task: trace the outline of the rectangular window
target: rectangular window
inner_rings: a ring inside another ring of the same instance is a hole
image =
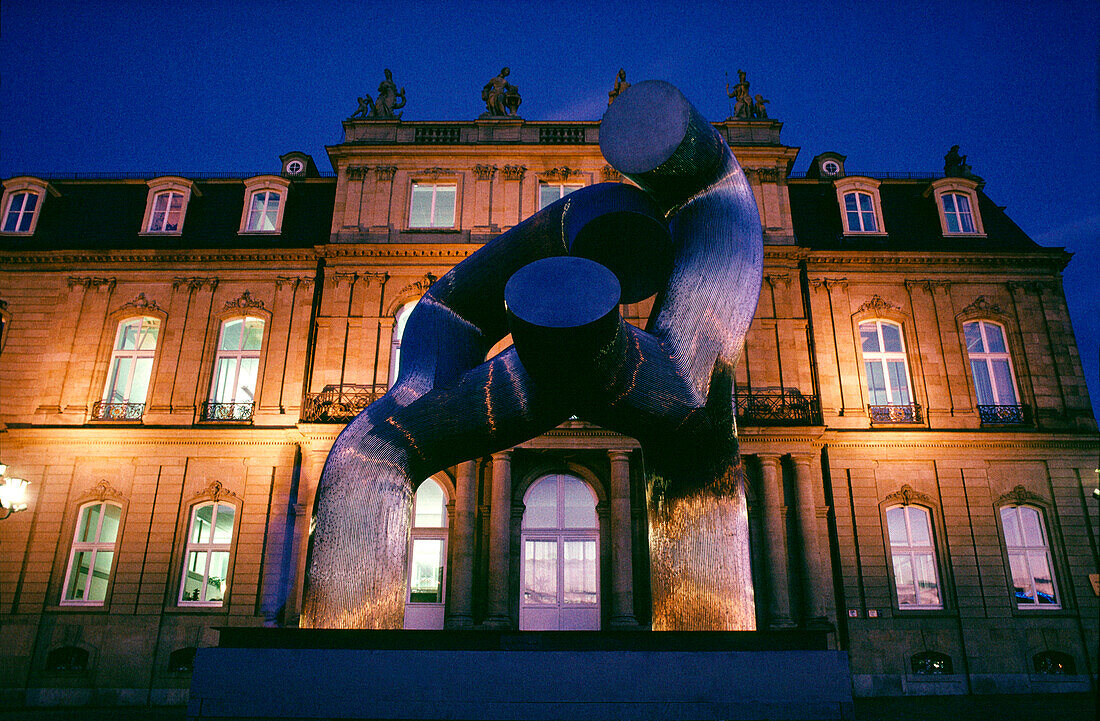
[[[80,509],[61,601],[63,605],[102,605],[105,601],[114,555],[114,548],[118,535],[121,516],[121,507],[110,503],[99,502],[87,505]]]
[[[580,184],[540,183],[539,188],[539,211],[564,197],[570,193],[584,187]]]
[[[413,540],[411,555],[410,590],[410,603],[442,603],[444,540],[439,538],[418,538]]]
[[[148,232],[178,232],[183,207],[183,194],[176,192],[164,192],[155,197],[149,223]]]
[[[13,194],[9,202],[3,225],[3,232],[29,232],[37,205],[38,197],[37,193],[24,192]]]
[[[1053,577],[1053,565],[1042,516],[1038,509],[1028,506],[1005,506],[1000,510],[1016,603],[1019,609],[1048,608],[1060,608]]]
[[[943,605],[938,580],[935,550],[933,545],[930,513],[922,507],[910,505],[890,508],[886,512],[891,557],[899,609],[941,609]]]
[[[235,518],[235,507],[225,503],[204,503],[195,507],[192,514],[185,551],[183,575],[179,600],[180,605],[197,605],[218,606],[222,605],[227,584],[230,554]]]
[[[592,540],[564,540],[563,545],[564,566],[563,571],[564,578],[563,599],[564,604],[597,604],[597,575],[596,542]]]
[[[944,214],[949,233],[972,233],[976,232],[971,209],[970,199],[967,195],[952,193],[942,195]]]
[[[557,540],[526,540],[524,549],[525,557],[524,561],[523,602],[530,605],[554,605],[558,604],[557,591],[557,550],[558,544]]]
[[[845,210],[849,232],[877,232],[877,227],[872,196],[867,193],[853,192],[844,194]]]
[[[248,420],[251,416],[257,388],[260,350],[262,346],[264,323],[263,319],[252,317],[229,319],[223,323],[215,359],[210,397],[205,416],[205,420]]]
[[[409,228],[455,228],[457,186],[453,185],[430,184],[414,183],[412,187],[412,195],[409,222]]]

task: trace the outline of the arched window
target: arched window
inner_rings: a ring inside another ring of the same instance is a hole
[[[259,364],[264,328],[264,320],[256,317],[240,317],[227,320],[222,324],[217,347],[210,397],[204,416],[205,420],[247,420],[252,417],[256,395]]]
[[[963,328],[977,399],[979,415],[983,422],[1001,423],[1022,422],[1023,416],[1018,397],[1016,383],[1003,326],[989,321],[980,320],[964,323]]]
[[[405,619],[405,628],[442,629],[444,620],[447,543],[447,495],[440,483],[433,479],[427,479],[419,486],[414,497],[413,522],[410,537],[408,594]]]
[[[184,207],[184,194],[176,191],[168,191],[155,194],[150,211],[147,232],[154,233],[174,233],[179,231]]]
[[[899,608],[903,610],[914,609],[941,609],[943,605],[932,530],[931,515],[928,509],[915,505],[904,505],[887,508],[886,515],[895,586]]]
[[[1059,608],[1060,604],[1054,579],[1052,558],[1042,513],[1036,507],[1022,506],[1001,506],[1000,513],[1016,602],[1018,609]]]
[[[38,205],[39,195],[34,192],[18,192],[11,195],[5,210],[3,226],[3,232],[22,233],[27,233],[31,231],[36,209]]]
[[[971,234],[976,232],[969,196],[959,193],[946,193],[941,196],[945,221],[947,226],[946,233],[964,233]]]
[[[252,232],[276,232],[279,228],[281,194],[273,190],[265,190],[252,193],[246,230]]]
[[[915,422],[919,420],[913,403],[902,329],[898,324],[883,320],[871,320],[859,324],[862,352],[865,369],[868,399],[872,421],[891,422]]]
[[[235,507],[229,503],[205,502],[193,507],[188,530],[179,600],[180,605],[217,606],[222,605],[228,581],[230,555],[234,530]]]
[[[391,356],[389,372],[389,386],[394,386],[397,382],[399,377],[401,354],[401,342],[409,316],[416,305],[418,301],[411,301],[401,306],[395,314],[395,318],[391,346]]]
[[[115,504],[99,501],[80,507],[60,604],[64,605],[101,605],[105,602],[119,531],[122,508]]]
[[[925,651],[916,654],[911,657],[911,669],[914,674],[927,675],[953,674],[953,666],[951,657],[946,654],[934,651]]]
[[[520,613],[520,628],[526,630],[598,630],[600,620],[599,585],[598,525],[595,493],[584,481],[572,475],[557,474],[542,477],[530,487],[524,497],[525,510],[522,522],[522,554]]]
[[[874,200],[871,194],[863,192],[850,192],[844,194],[844,208],[848,232],[879,232],[874,207]]]
[[[119,323],[102,400],[93,407],[93,418],[114,420],[140,419],[143,413],[152,371],[161,320],[151,317],[138,317],[124,320]]]

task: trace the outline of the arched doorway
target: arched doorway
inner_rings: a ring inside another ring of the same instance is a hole
[[[600,625],[599,562],[599,536],[595,493],[587,483],[572,475],[554,474],[541,477],[527,491],[524,497],[525,510],[522,521],[521,550],[521,577],[519,621],[521,630],[598,630]]]
[[[410,538],[408,586],[404,622],[405,629],[442,629],[444,625],[445,609],[445,590],[448,527],[447,496],[445,489],[438,481],[430,478],[421,483],[415,494]]]

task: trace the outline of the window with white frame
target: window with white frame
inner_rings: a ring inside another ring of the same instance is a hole
[[[119,505],[98,501],[80,507],[66,574],[61,605],[103,605],[105,601],[118,537],[122,510]]]
[[[193,507],[188,529],[179,599],[179,605],[195,605],[218,606],[222,605],[227,585],[236,507],[230,504],[217,502],[206,502]]]
[[[847,232],[878,232],[879,228],[876,219],[873,196],[865,192],[850,192],[844,194],[844,210],[847,223]]]
[[[389,383],[391,387],[396,384],[399,376],[401,356],[401,345],[403,336],[408,319],[418,301],[412,301],[401,306],[397,311],[395,315],[391,346],[391,357],[389,373]]]
[[[864,176],[848,176],[834,181],[844,234],[886,235],[883,219],[881,200],[879,193],[881,181]]]
[[[164,191],[154,196],[150,212],[148,225],[146,230],[150,233],[180,233],[184,207],[184,194],[176,191]]]
[[[224,321],[221,327],[215,359],[210,399],[212,416],[208,413],[208,419],[247,419],[251,414],[256,395],[259,364],[264,328],[264,320],[256,317],[239,317]]]
[[[427,604],[434,606],[406,613],[406,627],[442,627],[445,590],[447,547],[447,496],[442,486],[435,479],[428,479],[421,483],[414,496],[413,521],[410,537],[408,598],[409,606]]]
[[[412,183],[409,228],[454,228],[456,221],[456,206],[457,188],[456,184]]]
[[[911,405],[912,398],[901,325],[883,320],[865,321],[859,325],[869,404],[873,406]]]
[[[539,210],[540,210],[584,186],[580,184],[546,183],[544,182],[539,184]]]
[[[1018,397],[1012,364],[1006,341],[1004,329],[1001,325],[988,321],[981,320],[963,323],[964,334],[979,406],[1018,406]]]
[[[925,197],[934,196],[941,223],[941,228],[944,235],[969,235],[980,236],[985,235],[980,210],[978,206],[978,182],[968,178],[948,177],[935,180],[924,193]]]
[[[1000,511],[1016,604],[1019,609],[1048,608],[1061,608],[1054,581],[1052,558],[1042,513],[1036,507],[1022,506],[1002,506]]]
[[[39,201],[39,194],[35,192],[25,191],[10,194],[7,205],[5,209],[2,230],[9,233],[27,233],[31,232],[32,227]]]
[[[958,193],[946,193],[941,196],[942,208],[947,227],[946,232],[955,234],[959,233],[972,234],[976,232],[976,228],[971,208],[970,196]]]
[[[273,190],[263,190],[252,193],[249,208],[246,230],[250,232],[277,232],[279,228],[280,208],[282,197],[281,193]]]
[[[150,382],[161,320],[151,317],[137,317],[124,320],[119,324],[102,401],[96,414],[99,418],[127,418],[140,417],[144,407]]]
[[[930,512],[925,507],[914,505],[893,506],[886,510],[891,559],[898,604],[900,609],[940,609],[944,607],[938,575]]]

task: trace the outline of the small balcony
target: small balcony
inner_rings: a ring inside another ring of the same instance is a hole
[[[738,424],[745,426],[785,426],[822,425],[822,417],[818,397],[804,395],[796,389],[755,389],[746,391],[736,391],[734,395]]]
[[[911,404],[879,405],[868,406],[868,413],[872,424],[917,424],[922,422],[921,410],[919,404],[913,403]]]
[[[254,403],[250,402],[244,403],[234,403],[206,402],[203,406],[200,420],[205,421],[246,422],[252,419],[254,407]]]
[[[1028,407],[1024,405],[978,405],[977,410],[982,425],[1005,426],[1022,425],[1030,423]]]
[[[307,393],[301,415],[301,422],[322,423],[346,423],[387,391],[386,385],[343,384],[331,384],[325,386],[320,393]]]
[[[91,415],[92,419],[110,421],[136,421],[142,419],[145,403],[139,403],[96,401],[93,406]]]

